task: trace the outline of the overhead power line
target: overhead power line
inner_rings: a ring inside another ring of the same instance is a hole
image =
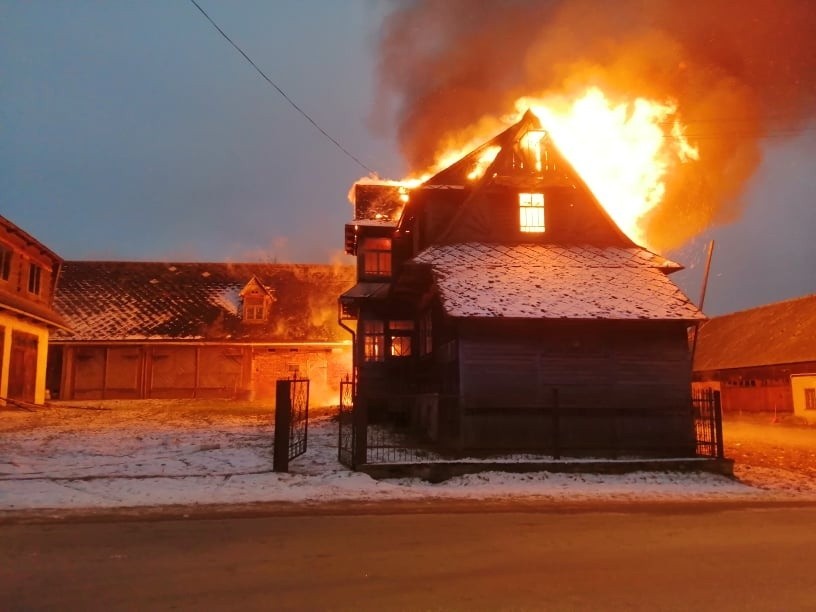
[[[339,150],[369,173],[375,173],[372,169],[353,154],[328,133],[306,112],[287,95],[286,92],[273,81],[264,72],[219,26],[198,3],[196,0],[189,0],[210,23],[244,58],[260,75],[266,82],[270,85],[298,112],[318,130],[321,134],[335,145]]]

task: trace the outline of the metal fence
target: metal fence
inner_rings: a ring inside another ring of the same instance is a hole
[[[340,463],[353,469],[355,467],[354,456],[354,431],[353,426],[355,391],[355,386],[353,382],[347,379],[340,382],[340,394],[338,418],[338,459]]]
[[[565,456],[606,457],[691,456],[723,458],[722,423],[718,392],[695,392],[690,406],[630,408],[584,407],[559,408],[557,393],[551,406],[519,409],[507,408],[479,411],[468,410],[460,412],[454,401],[446,402],[444,396],[416,396],[413,407],[404,409],[398,418],[377,419],[372,423],[364,406],[356,404],[352,384],[347,382],[345,393],[341,392],[339,458],[344,465],[354,468],[362,464],[393,464],[443,461],[464,456],[450,442],[459,438],[461,419],[479,420],[483,429],[497,431],[516,420],[516,428],[527,441],[514,438],[514,447],[481,448],[467,451],[467,458],[491,458],[495,460],[538,460]],[[663,437],[655,432],[668,431]]]
[[[720,399],[720,392],[709,389],[693,390],[692,397],[692,403],[695,424],[696,454],[701,457],[724,458],[724,451],[722,427],[722,415]]]
[[[276,399],[274,445],[273,450],[273,470],[287,472],[289,462],[307,451],[308,431],[309,379],[283,379],[276,382]]]

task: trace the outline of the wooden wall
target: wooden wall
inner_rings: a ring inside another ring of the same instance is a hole
[[[539,439],[552,437],[552,419],[548,416],[558,403],[561,443],[577,450],[613,444],[656,450],[688,447],[692,438],[692,422],[690,416],[690,369],[685,327],[677,323],[635,322],[490,322],[467,321],[460,326],[459,351],[460,400],[463,413],[463,447],[535,447]]]
[[[275,392],[275,379],[300,375],[313,379],[312,405],[335,397],[339,392],[339,381],[351,368],[351,347],[284,347],[272,348],[244,345],[179,345],[165,344],[149,345],[133,344],[129,345],[66,345],[52,354],[62,362],[50,364],[50,369],[61,374],[49,376],[51,381],[60,380],[60,388],[51,390],[53,396],[66,400],[166,398],[233,398],[255,400],[273,400]]]
[[[794,374],[804,374],[816,372],[816,362],[806,362],[795,364],[780,364],[699,372],[694,373],[695,386],[706,387],[714,387],[721,392],[721,403],[724,414],[739,414],[743,412],[764,412],[793,413],[794,410],[790,376]]]

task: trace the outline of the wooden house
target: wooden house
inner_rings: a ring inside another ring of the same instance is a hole
[[[64,266],[54,303],[58,312],[69,321],[73,332],[56,334],[49,366],[49,387],[56,398],[70,400],[145,398],[239,398],[257,400],[273,399],[277,378],[307,377],[311,380],[312,404],[337,404],[339,380],[351,370],[351,343],[337,321],[336,295],[354,283],[352,267],[321,265],[67,261]]]
[[[711,318],[701,326],[694,361],[694,385],[720,390],[723,413],[758,412],[792,413],[811,422],[816,422],[816,294]]]
[[[66,323],[52,308],[54,288],[63,260],[40,242],[0,215],[0,404],[5,404],[7,399],[42,404],[46,398],[46,366],[48,350],[49,333],[55,330],[66,330]]]
[[[345,225],[345,251],[357,257],[357,284],[339,298],[343,315],[355,338],[356,402],[367,412],[369,421],[401,422],[418,429],[435,447],[456,452],[540,450],[555,440],[564,453],[599,455],[626,453],[682,457],[695,455],[690,391],[691,371],[686,327],[705,317],[667,276],[682,267],[633,243],[614,223],[530,112],[519,122],[414,189],[390,185],[357,185],[354,222]]]

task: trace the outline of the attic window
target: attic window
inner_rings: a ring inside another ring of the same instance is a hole
[[[243,317],[245,321],[252,322],[261,322],[266,320],[266,314],[265,301],[262,296],[248,296],[244,298],[243,311]]]
[[[544,193],[519,193],[519,199],[520,231],[528,233],[540,233],[545,231],[544,197]]]

